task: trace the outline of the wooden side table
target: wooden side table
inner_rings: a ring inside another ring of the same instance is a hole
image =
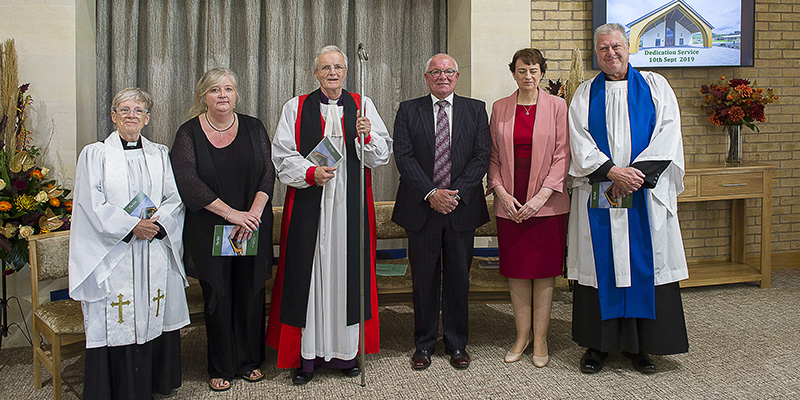
[[[774,168],[768,165],[748,164],[737,167],[727,167],[714,163],[698,163],[687,165],[684,181],[685,190],[678,198],[678,202],[691,202],[721,200],[731,200],[731,234],[730,239],[731,255],[729,261],[701,261],[689,263],[689,279],[681,282],[681,287],[690,287],[756,281],[760,281],[762,289],[770,287],[771,271],[772,182]],[[745,264],[745,199],[758,198],[762,199],[761,214],[761,243],[760,266]]]

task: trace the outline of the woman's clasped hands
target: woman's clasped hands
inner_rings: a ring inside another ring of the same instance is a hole
[[[520,223],[530,218],[536,214],[547,201],[552,193],[552,189],[542,187],[540,191],[528,201],[524,204],[522,204],[512,195],[503,189],[504,193],[499,197],[502,207],[510,219],[516,223]]]
[[[235,226],[232,232],[231,237],[240,242],[248,240],[252,237],[254,231],[258,230],[261,222],[259,215],[252,211],[247,211],[231,210],[230,215],[226,218],[227,222],[234,224]]]

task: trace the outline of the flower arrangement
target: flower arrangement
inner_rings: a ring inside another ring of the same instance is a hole
[[[25,127],[25,108],[33,102],[29,95],[25,96],[29,83],[19,87],[17,100],[14,141],[10,146],[4,140],[0,140],[0,256],[6,263],[4,274],[12,273],[28,264],[27,237],[34,234],[45,233],[61,229],[69,229],[72,205],[72,201],[65,197],[71,192],[58,186],[55,180],[49,178],[49,169],[37,166],[35,161],[41,150],[30,144],[30,133]],[[6,115],[0,122],[0,132],[9,120]]]
[[[566,96],[566,85],[562,82],[560,78],[555,81],[548,79],[548,84],[546,90],[549,94],[563,98],[567,97]]]
[[[583,62],[581,53],[578,49],[573,49],[572,60],[569,75],[567,80],[562,82],[560,78],[555,81],[548,79],[548,84],[545,90],[552,95],[560,97],[565,99],[568,106],[570,105],[575,92],[579,86],[583,81]]]
[[[723,76],[719,81],[710,85],[701,85],[701,92],[704,96],[704,103],[700,106],[710,117],[710,122],[716,126],[745,125],[758,133],[759,129],[754,122],[765,122],[764,107],[778,99],[771,88],[764,89],[756,87],[755,82],[751,85],[749,80],[735,78],[728,80]]]

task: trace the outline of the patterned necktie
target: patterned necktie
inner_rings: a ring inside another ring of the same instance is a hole
[[[436,103],[439,107],[437,115],[436,132],[434,173],[433,182],[436,188],[449,188],[450,182],[450,173],[451,169],[450,156],[450,143],[449,122],[447,114],[445,110],[448,103],[446,100],[441,100]]]

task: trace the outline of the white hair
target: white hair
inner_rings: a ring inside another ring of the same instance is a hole
[[[318,51],[315,58],[314,63],[314,69],[316,70],[319,62],[319,58],[324,54],[330,52],[339,52],[342,56],[344,60],[344,67],[347,68],[348,66],[348,60],[347,56],[343,53],[339,47],[335,45],[327,45]]]
[[[600,35],[605,35],[610,34],[614,32],[619,32],[622,38],[627,41],[627,36],[625,28],[621,25],[617,23],[607,23],[600,26],[595,30],[593,39],[594,43],[594,48],[598,47],[597,46],[597,37]]]
[[[114,97],[112,101],[111,110],[112,112],[116,112],[120,104],[127,101],[132,100],[143,105],[148,112],[153,108],[154,102],[152,97],[149,93],[138,87],[131,87],[120,90]]]
[[[429,58],[426,63],[426,67],[425,70],[426,72],[430,70],[430,66],[432,62],[436,57],[443,56],[447,57],[452,60],[453,63],[455,67],[455,70],[458,71],[458,66],[457,62],[454,57],[450,56],[449,54],[443,53],[438,53]]]

